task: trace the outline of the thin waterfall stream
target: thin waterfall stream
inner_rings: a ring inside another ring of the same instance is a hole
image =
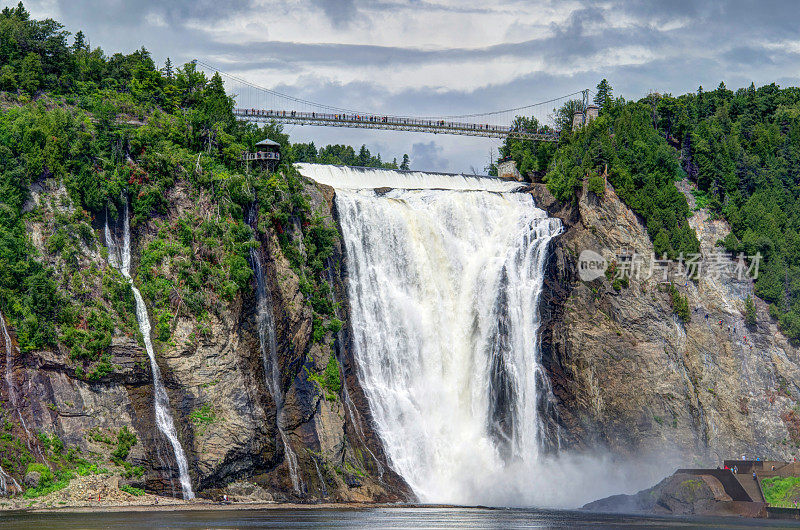
[[[12,406],[16,411],[22,426],[29,438],[30,434],[21,413],[19,409],[15,386],[13,379],[13,358],[12,353],[13,343],[7,329],[2,311],[0,313],[0,326],[2,330],[5,352],[5,377],[9,398]],[[21,492],[22,489],[17,481],[12,477],[6,473],[4,469],[0,465],[0,489],[3,495],[7,495],[9,490],[8,485],[9,479],[16,489]],[[30,442],[26,440],[29,450],[30,448]]]
[[[345,254],[354,356],[358,378],[368,401],[373,420],[392,468],[402,476],[422,502],[501,505],[530,503],[534,497],[530,487],[530,476],[538,471],[547,432],[543,411],[551,393],[547,376],[539,361],[539,304],[549,241],[561,231],[561,223],[536,207],[530,194],[515,192],[521,184],[491,178],[298,164],[301,174],[334,188]]]
[[[265,381],[276,406],[276,419],[277,429],[282,442],[293,488],[296,493],[301,494],[303,490],[303,483],[299,473],[296,455],[288,441],[288,437],[285,431],[283,410],[284,402],[284,395],[281,385],[279,364],[277,356],[277,345],[274,316],[272,312],[272,301],[271,294],[265,283],[263,260],[259,251],[251,246],[250,251],[251,262],[254,272],[256,283],[256,293],[257,309],[256,316],[260,350],[265,376]],[[257,206],[253,205],[250,210],[248,220],[254,229],[257,224]]]
[[[158,430],[165,436],[172,446],[179,473],[179,478],[184,499],[188,500],[195,497],[188,471],[188,462],[178,437],[171,411],[169,398],[163,385],[160,369],[156,361],[154,349],[151,338],[151,326],[146,305],[130,274],[130,234],[128,204],[126,199],[123,220],[123,242],[121,250],[115,242],[108,223],[108,215],[106,215],[105,230],[105,238],[110,265],[120,271],[130,285],[134,296],[136,308],[136,316],[150,362],[153,379],[155,417]]]

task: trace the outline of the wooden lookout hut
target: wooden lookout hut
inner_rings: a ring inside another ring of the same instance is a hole
[[[280,144],[269,139],[265,139],[255,144],[255,152],[244,152],[241,159],[249,165],[252,162],[259,165],[265,169],[272,170],[280,163]]]

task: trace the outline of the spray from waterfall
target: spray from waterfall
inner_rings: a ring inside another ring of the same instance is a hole
[[[417,175],[381,170],[361,170],[304,164],[300,168],[303,175],[334,186],[345,251],[354,353],[358,377],[392,468],[404,478],[422,502],[507,505],[534,504],[536,492],[530,489],[530,476],[542,471],[539,467],[545,444],[546,422],[542,412],[550,391],[546,374],[539,362],[539,303],[548,244],[561,230],[561,223],[536,207],[530,194],[514,193],[519,183],[457,175]],[[392,187],[391,191],[369,189],[377,185]]]
[[[261,356],[265,375],[265,381],[276,406],[276,419],[277,429],[282,442],[293,488],[296,493],[301,494],[303,490],[303,484],[299,472],[296,456],[288,440],[284,423],[284,398],[280,378],[280,369],[277,356],[277,344],[274,317],[272,311],[273,305],[270,290],[266,287],[261,254],[255,248],[250,247],[250,256],[256,282],[257,311],[256,316]],[[252,205],[249,214],[249,221],[254,230],[257,223],[257,205]]]
[[[134,296],[136,311],[136,316],[150,362],[153,377],[155,417],[157,427],[171,444],[178,467],[180,481],[184,500],[195,498],[188,471],[188,463],[183,449],[180,443],[171,413],[170,403],[162,381],[160,369],[156,361],[154,348],[151,339],[151,326],[145,303],[130,274],[130,234],[128,204],[126,199],[125,204],[123,222],[123,242],[121,250],[116,243],[109,227],[107,214],[105,225],[105,239],[108,250],[109,264],[120,271],[130,285]]]

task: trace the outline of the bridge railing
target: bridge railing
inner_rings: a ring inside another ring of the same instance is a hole
[[[558,133],[554,131],[533,132],[516,130],[513,126],[503,126],[430,119],[424,119],[383,115],[366,115],[339,113],[325,113],[278,110],[246,109],[234,109],[234,114],[239,117],[261,120],[273,119],[314,122],[314,124],[323,124],[327,121],[331,124],[349,123],[359,126],[374,126],[382,128],[386,126],[392,126],[402,128],[449,131],[460,133],[499,136],[506,135],[535,136],[544,139],[558,138]]]

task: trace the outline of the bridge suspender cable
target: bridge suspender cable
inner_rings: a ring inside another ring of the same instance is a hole
[[[247,120],[265,122],[274,121],[293,124],[308,125],[364,128],[450,134],[499,138],[511,137],[539,141],[558,141],[559,132],[544,125],[535,131],[515,130],[512,124],[518,112],[541,107],[582,94],[582,105],[587,105],[589,90],[576,91],[569,94],[528,105],[486,112],[454,115],[426,116],[389,115],[328,105],[292,96],[258,85],[238,76],[224,72],[203,61],[195,59],[193,63],[211,71],[217,72],[235,84],[250,90],[238,95],[247,96],[249,105],[242,105],[234,111],[236,116]],[[504,114],[509,116],[501,125],[486,123],[471,123],[451,120],[476,119],[500,116]],[[256,91],[257,104],[253,104],[252,91]],[[272,105],[266,105],[267,101],[259,93],[267,98]],[[311,111],[305,112],[297,106]],[[280,109],[286,102],[285,106],[286,110]],[[546,120],[538,120],[543,124]]]

